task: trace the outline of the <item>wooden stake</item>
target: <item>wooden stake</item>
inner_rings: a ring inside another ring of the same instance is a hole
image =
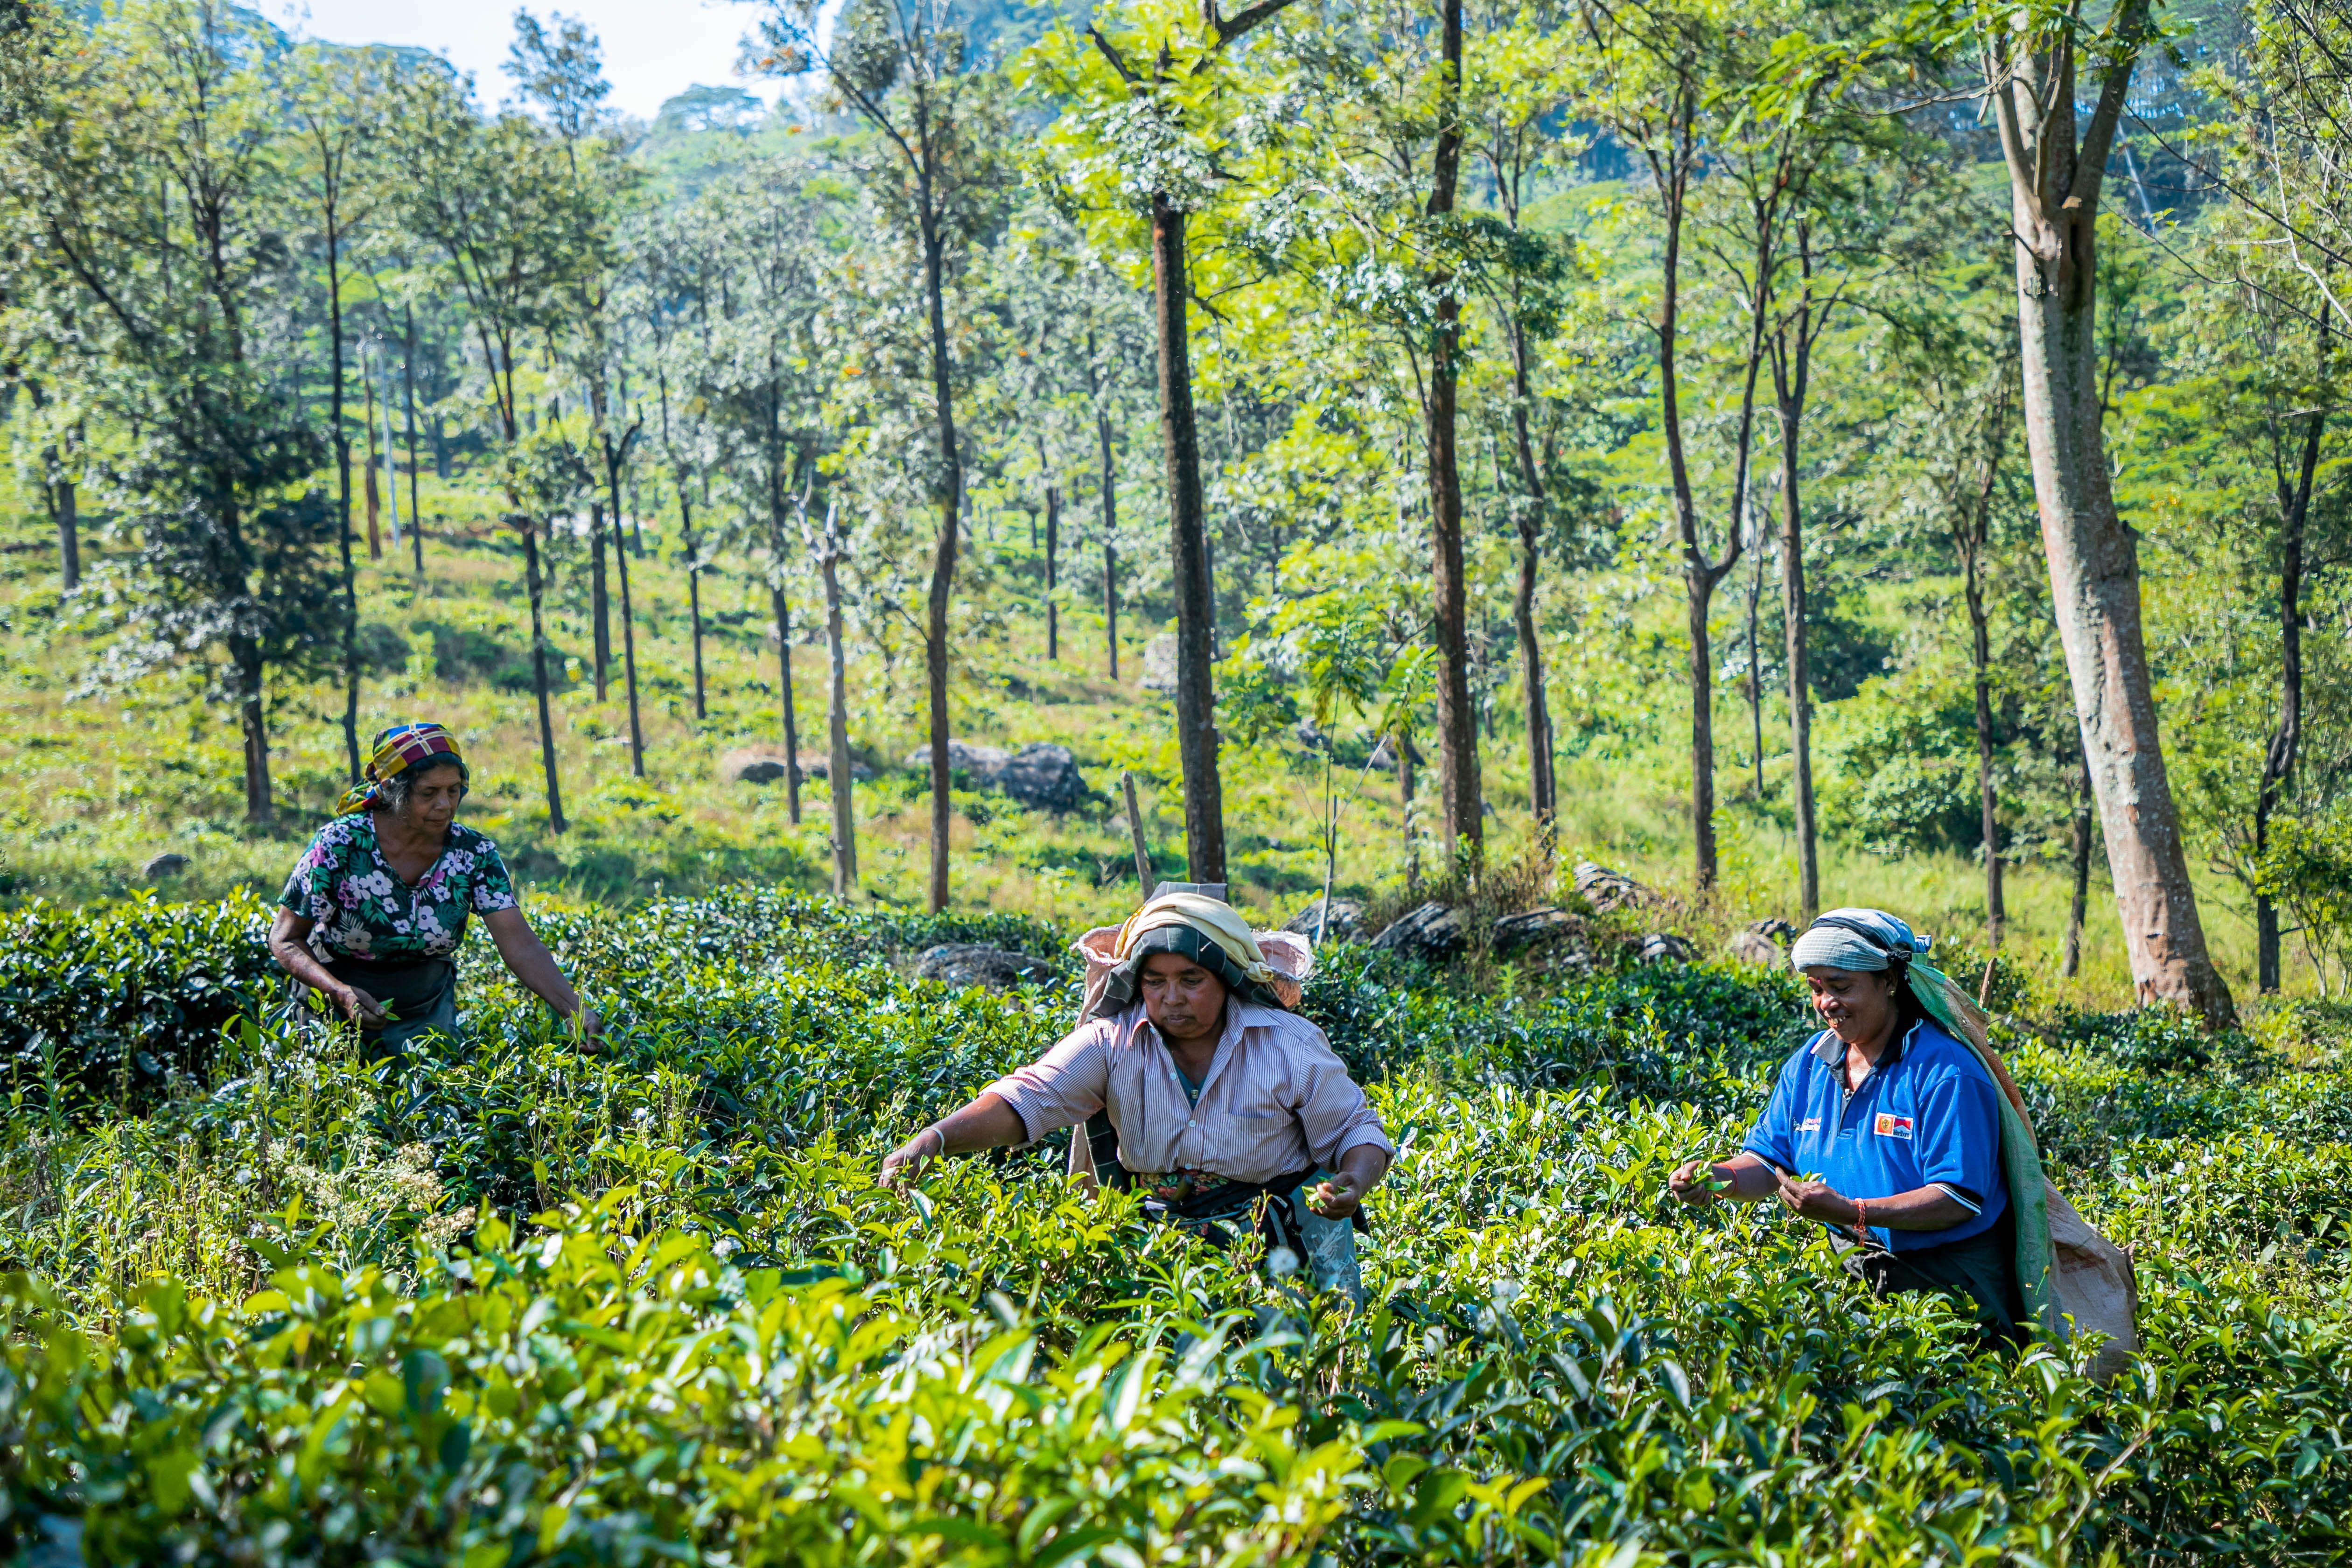
[[[1148,899],[1155,883],[1151,859],[1143,830],[1135,783],[1132,773],[1123,769],[1121,776],[1122,788],[1141,896]]]

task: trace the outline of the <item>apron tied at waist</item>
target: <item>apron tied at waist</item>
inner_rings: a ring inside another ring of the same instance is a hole
[[[454,992],[457,968],[453,961],[442,958],[428,958],[406,963],[388,964],[351,958],[328,959],[323,965],[336,980],[362,990],[390,1011],[393,1022],[424,1018]]]
[[[1217,1247],[1228,1246],[1234,1239],[1235,1227],[1227,1223],[1245,1216],[1261,1199],[1265,1199],[1256,1227],[1268,1247],[1284,1246],[1303,1260],[1310,1252],[1292,1202],[1287,1201],[1320,1167],[1312,1165],[1262,1184],[1229,1180],[1206,1192],[1194,1194],[1173,1203],[1149,1196],[1143,1201],[1144,1213],[1150,1218],[1174,1222]],[[1351,1217],[1353,1229],[1369,1236],[1369,1226],[1360,1206]]]

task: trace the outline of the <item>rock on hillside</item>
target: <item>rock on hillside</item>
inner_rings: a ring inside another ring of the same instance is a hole
[[[1789,922],[1773,917],[1751,922],[1729,939],[1725,951],[1740,962],[1759,967],[1778,967],[1784,960],[1784,948],[1796,935],[1795,930]]]
[[[1575,890],[1599,913],[1609,913],[1621,909],[1655,907],[1664,903],[1662,896],[1629,876],[1590,861],[1580,861],[1573,869]]]
[[[719,776],[723,783],[765,784],[782,782],[786,778],[787,761],[782,752],[757,748],[746,748],[729,752],[720,758],[718,766]]]
[[[1026,983],[1043,983],[1053,978],[1053,967],[1045,961],[983,943],[945,943],[925,950],[913,966],[916,978],[939,982],[959,989],[979,987],[1003,992]]]
[[[950,769],[963,773],[976,787],[994,790],[1025,805],[1061,812],[1072,809],[1083,802],[1087,790],[1073,753],[1066,746],[1034,742],[1010,752],[1001,748],[950,740],[949,746]],[[915,771],[928,770],[930,753],[927,747],[909,752],[905,766]]]
[[[1176,640],[1173,634],[1160,634],[1147,644],[1143,655],[1139,684],[1142,689],[1151,691],[1172,692],[1176,689],[1178,663]]]
[[[1373,941],[1372,945],[1433,960],[1450,957],[1460,952],[1466,943],[1462,915],[1458,910],[1433,901],[1419,906],[1387,927]]]
[[[1334,897],[1331,900],[1328,931],[1324,935],[1329,941],[1351,940],[1362,933],[1364,906],[1360,900]],[[1318,937],[1323,901],[1320,895],[1292,917],[1282,929],[1312,939]]]

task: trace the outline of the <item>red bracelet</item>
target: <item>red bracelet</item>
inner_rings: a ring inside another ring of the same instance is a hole
[[[1856,1218],[1851,1228],[1857,1240],[1866,1245],[1872,1238],[1866,1213],[1865,1199],[1851,1199],[1856,1211]]]

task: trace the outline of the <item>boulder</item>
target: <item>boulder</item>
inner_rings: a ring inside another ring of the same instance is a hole
[[[1085,798],[1087,789],[1071,750],[1055,743],[1030,742],[1013,752],[997,777],[994,785],[1009,796],[1030,806],[1061,812],[1076,808]]]
[[[1794,930],[1788,922],[1776,919],[1766,919],[1751,922],[1731,937],[1726,951],[1738,961],[1759,967],[1777,967],[1783,962],[1785,946],[1794,938]]]
[[[1504,953],[1536,945],[1569,940],[1583,941],[1586,933],[1585,922],[1575,915],[1557,908],[1544,908],[1498,918],[1493,924],[1490,947],[1496,953]]]
[[[826,756],[803,753],[798,761],[803,779],[816,780],[829,779],[831,760]],[[853,781],[859,782],[869,780],[874,776],[872,769],[856,762],[853,757],[851,771]]]
[[[1150,691],[1173,692],[1177,686],[1177,647],[1174,634],[1163,634],[1153,638],[1144,648],[1139,683],[1142,689]]]
[[[1641,938],[1635,961],[1647,966],[1670,963],[1687,963],[1696,959],[1696,950],[1689,941],[1676,933],[1658,931],[1647,933]]]
[[[945,943],[924,950],[916,962],[913,973],[919,979],[935,981],[960,989],[982,987],[995,991],[1010,990],[1025,983],[1043,983],[1053,978],[1053,965],[1041,959],[982,943]]]
[[[972,786],[997,791],[1023,805],[1058,812],[1072,809],[1085,799],[1087,789],[1070,749],[1057,744],[1033,742],[1010,753],[1002,748],[950,740],[949,746],[950,769],[963,773]],[[908,753],[905,765],[912,771],[928,770],[930,755],[927,746]]]
[[[1318,931],[1324,900],[1319,895],[1287,921],[1282,930],[1314,939],[1319,936],[1329,941],[1351,940],[1360,934],[1363,923],[1364,907],[1361,900],[1335,897],[1330,901],[1330,916],[1328,932]]]
[[[1464,923],[1459,911],[1433,901],[1422,905],[1386,927],[1372,942],[1373,946],[1434,960],[1454,956],[1466,945]]]
[[[1662,896],[1628,876],[1589,861],[1580,861],[1573,869],[1574,889],[1596,912],[1610,913],[1621,909],[1655,907],[1664,903]]]
[[[142,866],[140,874],[143,879],[152,882],[170,879],[184,874],[190,867],[190,860],[185,855],[175,852],[164,852],[153,856]]]
[[[782,782],[786,778],[788,760],[782,752],[761,748],[747,748],[728,752],[719,760],[718,772],[722,783],[763,784]]]

